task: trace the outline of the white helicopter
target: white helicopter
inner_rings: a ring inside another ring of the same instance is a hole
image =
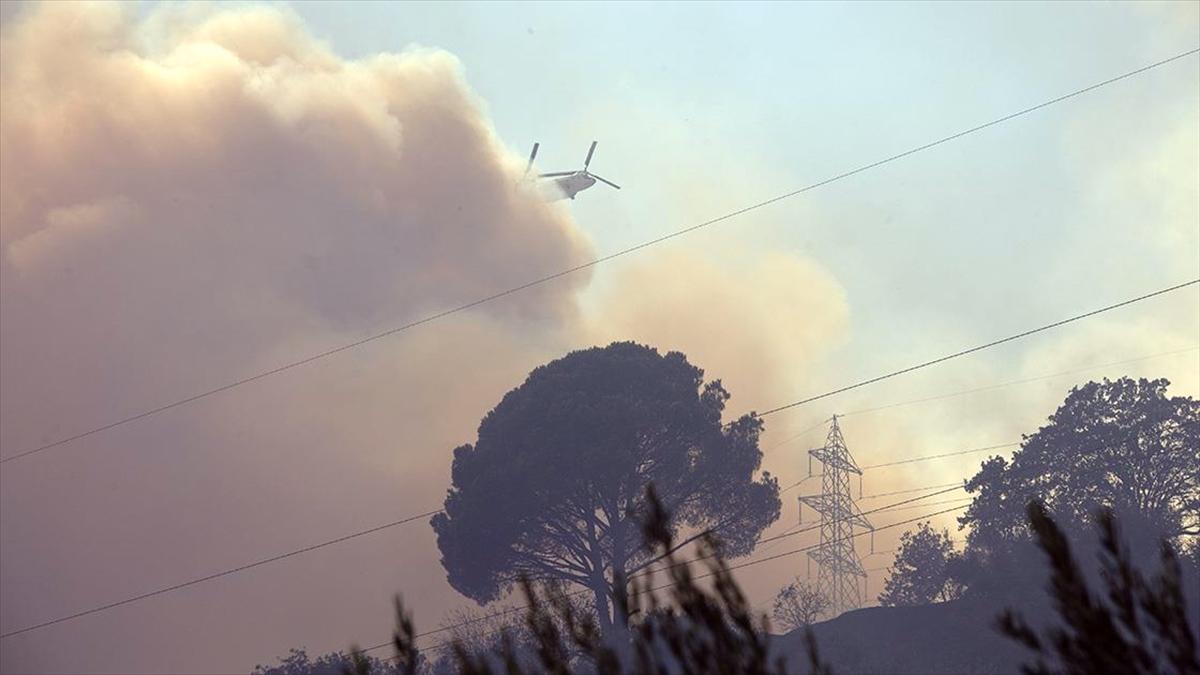
[[[594,185],[597,180],[609,185],[614,188],[621,189],[618,185],[587,171],[598,142],[593,141],[589,150],[582,169],[575,171],[563,171],[537,174],[536,179],[549,179],[556,189],[542,190],[548,201],[553,201],[564,198],[575,199],[576,194]],[[528,176],[539,149],[539,144],[535,142],[528,162],[525,175]]]

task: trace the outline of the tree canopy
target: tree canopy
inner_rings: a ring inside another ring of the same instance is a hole
[[[956,556],[951,537],[946,530],[937,533],[927,521],[920,524],[916,531],[909,530],[903,533],[884,590],[879,597],[880,603],[886,606],[918,605],[953,600],[961,594],[963,588],[951,578],[951,567]]]
[[[1004,549],[1017,540],[1028,541],[1029,534],[1023,509],[1030,501],[1038,500],[1069,530],[1083,526],[1102,508],[1112,509],[1133,529],[1168,538],[1200,534],[1200,404],[1188,397],[1167,397],[1168,380],[1124,379],[1091,382],[1073,389],[1045,426],[1025,438],[1009,463],[998,457],[989,459],[966,487],[977,495],[960,523],[971,528],[968,547],[982,551]]]
[[[608,610],[615,583],[644,568],[656,558],[642,540],[639,524],[646,514],[645,489],[651,482],[670,517],[671,532],[709,531],[721,541],[723,555],[749,554],[761,532],[779,516],[778,481],[766,473],[757,476],[762,456],[758,443],[762,422],[750,414],[723,425],[722,414],[729,395],[718,380],[704,383],[702,371],[677,352],[661,355],[651,347],[625,342],[578,351],[535,369],[521,386],[509,392],[480,423],[477,443],[456,447],[444,512],[431,519],[449,581],[455,589],[483,605],[507,592],[520,577],[577,584],[592,591],[602,631],[623,618]]]

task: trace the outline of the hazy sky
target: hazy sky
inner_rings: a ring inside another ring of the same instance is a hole
[[[732,211],[1200,45],[1198,4],[418,4],[4,6],[0,132],[0,455],[10,455]],[[628,338],[683,352],[730,388],[732,412],[766,408],[1200,276],[1200,59],[1196,56],[537,289],[188,406],[14,462],[0,468],[0,628],[4,632],[438,507],[447,485],[451,448],[472,438],[478,419],[535,366],[574,348]],[[428,524],[418,523],[0,642],[3,672],[243,672],[303,645],[312,653],[386,640],[392,591],[403,592],[424,630],[467,601],[448,588]],[[1200,296],[1195,288],[768,419],[765,466],[787,485],[807,475],[806,449],[821,443],[822,429],[778,445],[836,411],[842,413],[1148,356],[1152,359],[846,418],[843,430],[860,465],[1015,441],[1041,424],[1074,383],[1106,375],[1169,376],[1178,395],[1200,392]],[[594,187],[569,204],[544,205],[512,187],[535,140],[542,171],[577,168],[592,140],[600,141],[591,169],[624,188]],[[866,494],[950,482],[971,474],[984,454],[867,471]],[[799,555],[762,565],[744,579],[758,604],[806,568]],[[795,490],[772,534],[796,522]],[[916,509],[872,517],[877,526],[922,514]],[[890,549],[900,531],[886,531],[875,546]]]

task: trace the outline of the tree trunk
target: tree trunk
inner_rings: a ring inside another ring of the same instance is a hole
[[[625,533],[625,521],[619,520],[612,527],[613,538],[612,551],[612,582],[611,587],[614,593],[620,596],[614,595],[613,623],[624,633],[628,628],[629,621],[627,595],[628,589],[625,568],[627,563]]]
[[[599,579],[594,580],[591,586],[593,593],[598,625],[602,637],[607,639],[613,634],[613,624],[609,600],[609,586],[601,576]]]
[[[626,521],[618,520],[612,527],[612,561],[611,565],[612,575],[610,590],[613,602],[611,629],[605,636],[605,640],[623,662],[630,656],[628,588],[626,573],[627,558],[626,547]]]

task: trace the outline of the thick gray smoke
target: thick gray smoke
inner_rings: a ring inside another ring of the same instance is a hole
[[[272,8],[168,8],[139,20],[132,5],[46,3],[5,18],[0,56],[0,283],[0,454],[13,454],[590,259],[590,245],[562,206],[549,205],[516,188],[523,160],[505,153],[453,56],[429,49],[344,61],[311,37],[289,13]],[[464,441],[486,409],[536,364],[561,352],[555,340],[577,324],[575,295],[589,280],[586,272],[365,348],[3,467],[1,625],[11,629],[434,506],[445,488],[449,449]],[[309,639],[373,634],[386,627],[389,592],[411,584],[413,601],[435,618],[448,596],[426,527],[417,523],[400,551],[394,538],[342,550],[337,569],[354,570],[354,588],[304,565],[275,568],[266,587],[252,580],[207,588],[201,602],[178,607],[168,600],[5,641],[2,669],[86,672],[96,662],[137,670],[249,667],[283,645],[340,648]],[[241,643],[212,659],[181,655],[179,643],[202,625],[206,645]],[[306,610],[260,595],[284,587],[304,590]],[[132,644],[163,645],[134,653],[111,653]],[[68,655],[50,646],[66,635],[74,646]],[[230,607],[256,608],[230,618]],[[530,345],[529,325],[544,343]]]

